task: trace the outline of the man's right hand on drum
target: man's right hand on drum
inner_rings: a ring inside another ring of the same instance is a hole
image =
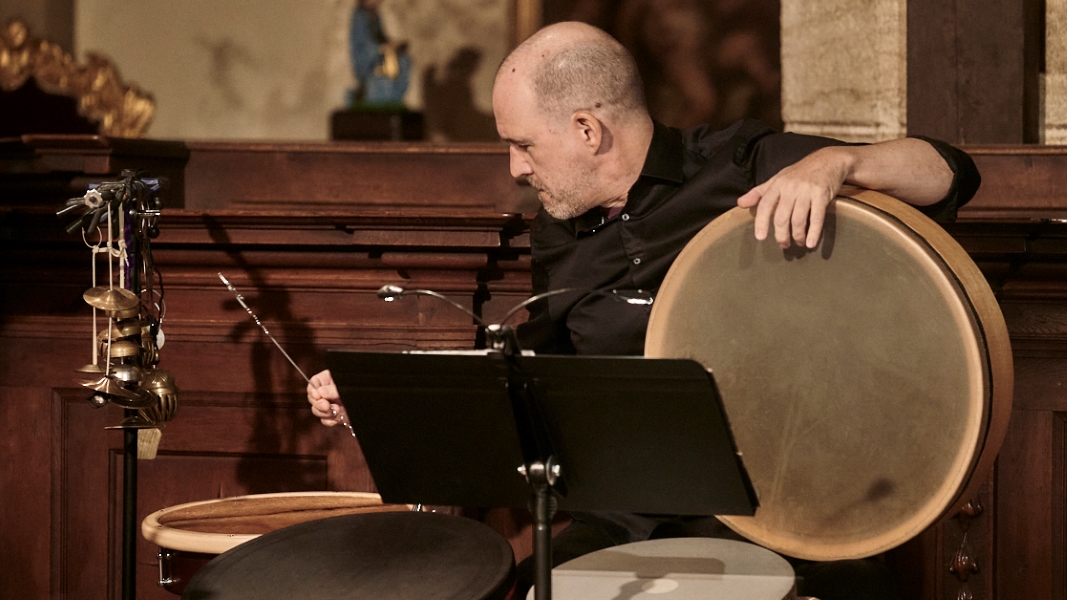
[[[342,422],[345,415],[343,406],[341,405],[338,390],[328,369],[310,377],[307,388],[308,400],[314,414],[324,425],[333,426]]]

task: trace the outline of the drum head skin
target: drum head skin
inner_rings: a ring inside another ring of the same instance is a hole
[[[504,598],[511,587],[514,568],[514,556],[508,541],[482,523],[462,517],[420,512],[395,512],[342,516],[299,524],[263,535],[215,558],[190,581],[182,598],[186,600],[207,600],[376,599],[380,600],[426,598],[465,600]]]
[[[703,600],[712,598],[758,600],[779,600],[795,598],[795,574],[788,562],[779,555],[755,545],[737,541],[711,538],[674,538],[643,541],[604,549],[576,558],[553,569],[552,594],[556,600],[653,600]],[[531,589],[526,600],[535,599],[535,590]]]
[[[756,241],[751,212],[738,208],[713,221],[690,242],[672,266],[654,303],[646,341],[645,356],[693,358],[713,372],[743,460],[761,501],[755,517],[722,517],[731,528],[754,542],[791,556],[816,560],[857,558],[880,553],[909,540],[966,499],[989,470],[1002,440],[1011,406],[1012,378],[1011,352],[1003,317],[980,271],[948,233],[912,208],[880,194],[864,192],[851,199],[838,197],[829,214],[820,245],[812,251],[795,248],[783,251],[772,239]]]

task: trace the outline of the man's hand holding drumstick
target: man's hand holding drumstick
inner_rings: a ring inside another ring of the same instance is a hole
[[[312,408],[312,413],[319,418],[324,425],[333,426],[342,423],[347,423],[347,418],[340,400],[338,391],[329,370],[325,370],[309,378],[307,387],[308,401]]]

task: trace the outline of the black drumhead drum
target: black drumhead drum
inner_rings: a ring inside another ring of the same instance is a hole
[[[186,600],[395,599],[432,598],[464,600],[504,598],[511,587],[515,560],[509,543],[486,525],[468,518],[421,512],[385,513],[348,515],[298,524],[260,536],[218,556],[196,574],[181,597]]]

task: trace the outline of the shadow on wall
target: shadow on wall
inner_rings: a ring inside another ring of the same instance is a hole
[[[446,66],[443,74],[439,75],[435,64],[423,70],[424,115],[429,139],[441,139],[451,141],[498,141],[498,137],[492,112],[482,112],[475,104],[472,89],[472,80],[481,60],[481,51],[471,47],[463,47],[456,52]]]
[[[296,430],[288,429],[276,417],[274,402],[287,396],[301,397],[307,383],[287,362],[278,360],[279,352],[234,297],[220,292],[224,309],[236,315],[235,323],[229,334],[230,343],[246,343],[251,337],[251,370],[255,383],[254,396],[265,404],[254,412],[253,435],[246,447],[260,449],[271,449],[280,454],[295,453],[298,439],[319,424],[314,418],[301,421]],[[242,273],[249,278],[251,284],[240,292],[262,322],[282,324],[273,332],[279,339],[302,343],[289,345],[293,360],[306,366],[310,361],[310,349],[314,347],[314,333],[308,325],[294,316],[288,291],[269,285],[265,275],[251,265],[240,251],[231,249],[226,251],[234,266],[233,273]],[[326,489],[320,473],[297,470],[272,472],[268,490],[263,488],[262,465],[257,455],[243,455],[237,467],[237,481],[250,493],[263,493],[269,491],[296,491]],[[232,248],[234,244],[224,226],[211,216],[204,216],[204,224],[213,242],[223,247]]]

